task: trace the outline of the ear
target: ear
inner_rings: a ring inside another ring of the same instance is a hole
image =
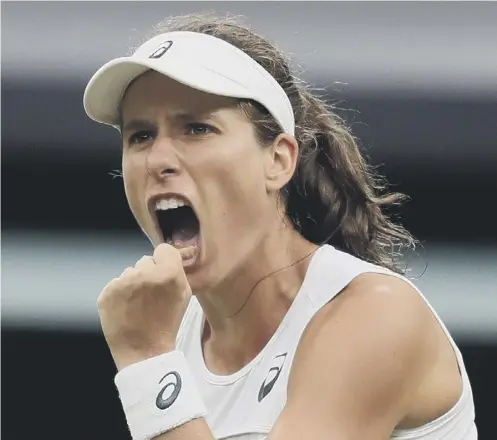
[[[271,146],[267,148],[267,159],[265,172],[266,174],[266,188],[268,192],[277,192],[283,188],[291,179],[295,171],[297,163],[299,151],[298,143],[294,137],[287,134],[280,134],[275,140]]]

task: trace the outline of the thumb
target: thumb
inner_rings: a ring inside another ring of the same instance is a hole
[[[194,257],[198,251],[198,248],[195,246],[190,246],[183,248],[179,248],[178,250],[181,256],[182,260],[188,260]]]

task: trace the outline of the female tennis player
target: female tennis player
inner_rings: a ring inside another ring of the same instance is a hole
[[[443,323],[415,286],[403,276],[401,251],[415,244],[409,233],[389,220],[384,211],[402,200],[400,195],[387,192],[361,155],[353,136],[329,106],[291,73],[286,57],[274,45],[232,20],[204,15],[176,17],[157,26],[154,35],[127,57],[112,60],[97,71],[88,84],[84,98],[85,111],[93,120],[116,127],[122,135],[122,172],[127,199],[138,224],[154,245],[153,255],[145,256],[104,287],[98,299],[101,326],[118,371],[115,381],[133,440],[304,440],[475,440],[477,436],[471,387],[460,352]]]

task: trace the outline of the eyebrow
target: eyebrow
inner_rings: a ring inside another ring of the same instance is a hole
[[[122,132],[127,131],[132,131],[151,130],[156,129],[156,124],[150,122],[145,120],[139,119],[133,119],[125,124],[122,128]]]
[[[201,119],[211,119],[217,123],[221,123],[219,116],[215,113],[218,113],[214,111],[212,112],[208,112],[195,114],[186,112],[178,113],[171,118],[170,119],[175,122],[184,122],[193,121]],[[133,119],[128,122],[122,127],[122,132],[127,131],[153,130],[157,128],[156,124],[146,120],[142,119]]]
[[[207,119],[211,119],[220,123],[218,114],[217,116],[217,111],[210,111],[212,112],[206,111],[208,112],[191,113],[185,112],[181,112],[175,115],[170,119],[181,122],[198,120]]]

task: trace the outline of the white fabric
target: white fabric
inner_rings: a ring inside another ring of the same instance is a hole
[[[206,415],[206,409],[196,385],[195,381],[184,355],[178,351],[173,351],[129,366],[117,373],[115,380],[130,432],[133,440],[149,440],[161,434],[169,431],[187,422]]]
[[[323,246],[313,257],[300,291],[275,334],[256,358],[240,371],[228,376],[216,376],[206,369],[201,349],[201,334],[204,317],[198,302],[193,298],[183,320],[176,347],[184,352],[192,368],[208,411],[206,419],[212,430],[216,439],[245,440],[264,440],[280,414],[286,401],[286,390],[290,370],[297,346],[304,329],[316,313],[356,277],[363,273],[382,273],[401,278],[408,282],[405,278],[339,251],[330,246]],[[471,387],[460,351],[436,313],[432,310],[456,353],[463,381],[463,391],[458,403],[446,414],[434,421],[415,429],[395,431],[391,438],[397,440],[477,440],[477,433],[474,421],[474,408]],[[271,382],[275,382],[271,390],[259,401],[261,388]]]
[[[286,133],[294,135],[295,127],[294,114],[288,97],[276,80],[260,65],[241,50],[223,40],[208,35],[192,32],[171,32],[154,37],[138,48],[132,56],[114,59],[100,68],[89,81],[84,94],[84,107],[89,117],[98,122],[118,127],[119,123],[119,106],[127,88],[134,79],[149,70],[154,70],[192,88],[216,95],[254,100],[264,106],[272,115]]]

